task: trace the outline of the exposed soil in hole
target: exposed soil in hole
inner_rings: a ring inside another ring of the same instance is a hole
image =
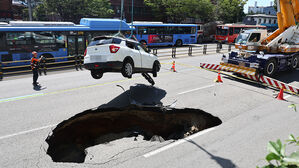
[[[161,137],[165,140],[174,139],[180,139],[202,130],[219,125],[222,123],[220,119],[199,109],[193,109],[189,108],[181,109],[169,108],[164,106],[138,105],[130,103],[124,106],[115,108],[110,106],[109,103],[104,106],[94,109],[87,110],[59,124],[53,131],[52,135],[47,137],[46,141],[49,145],[47,152],[51,157],[54,162],[70,162],[83,163],[86,155],[85,149],[89,147],[130,136],[143,135],[145,140],[150,140],[152,137],[157,135]],[[145,89],[143,93],[150,93],[159,94],[160,89],[153,87],[143,86],[139,85],[134,88],[131,87],[129,92],[131,93],[142,88]],[[154,89],[154,92],[147,92],[151,90]],[[110,102],[120,102],[115,100],[114,100]],[[164,96],[160,96],[161,100]],[[124,94],[129,95],[126,92]]]

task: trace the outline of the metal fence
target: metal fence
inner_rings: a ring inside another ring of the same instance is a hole
[[[42,74],[47,75],[47,71],[50,70],[61,69],[74,67],[76,70],[83,69],[83,55],[77,55],[75,56],[68,56],[64,57],[48,58],[42,59],[39,63],[39,74],[42,75]],[[2,80],[5,76],[21,74],[27,73],[32,71],[31,68],[30,61],[32,60],[22,60],[18,61],[14,61],[0,62],[0,80]],[[27,65],[9,66],[5,66],[12,63],[23,63]]]
[[[180,47],[172,47],[170,52],[169,50],[153,48],[151,52],[161,58],[166,57],[170,57],[175,58],[178,56],[192,56],[209,54],[214,53],[219,53],[222,51],[226,51],[231,52],[231,44],[224,46],[227,48],[223,48],[222,44],[218,43],[215,49],[215,46],[212,47],[207,45],[196,46]],[[83,55],[77,55],[75,56],[71,56],[51,58],[46,58],[40,62],[39,74],[42,75],[42,74],[46,75],[49,70],[61,69],[65,68],[69,68],[74,67],[76,70],[83,69]],[[32,71],[30,65],[30,60],[21,60],[19,61],[14,61],[0,62],[0,80],[2,80],[4,76],[14,75],[28,73]],[[24,63],[27,65],[11,66],[5,66],[11,63]]]
[[[231,50],[232,44],[226,45],[225,44],[223,48],[223,45],[219,43],[218,42],[216,48],[214,47],[208,47],[208,45],[196,46],[181,47],[172,47],[171,49],[171,53],[169,50],[153,48],[152,51],[152,53],[162,58],[163,57],[170,57],[175,58],[178,56],[189,56],[204,55],[214,53],[227,52],[225,51],[230,52]]]

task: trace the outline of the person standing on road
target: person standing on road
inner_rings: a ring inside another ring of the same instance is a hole
[[[33,84],[34,86],[38,86],[39,83],[37,82],[38,76],[38,71],[39,67],[38,64],[42,58],[42,55],[41,58],[37,59],[37,52],[35,51],[32,52],[33,57],[31,59],[31,67],[33,74]]]

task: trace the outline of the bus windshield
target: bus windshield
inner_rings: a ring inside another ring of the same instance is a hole
[[[224,29],[221,27],[217,27],[216,34],[219,35],[226,36],[228,33],[228,29]]]

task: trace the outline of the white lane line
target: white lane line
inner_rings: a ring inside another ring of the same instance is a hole
[[[177,141],[163,147],[148,153],[143,155],[146,159],[147,158],[154,155],[169,149],[185,142],[192,139],[202,135],[216,129],[216,127],[212,127],[212,128],[207,129],[199,132],[183,139]]]
[[[33,94],[21,96],[14,97],[8,98],[0,99],[0,103],[5,102],[13,101],[18,100],[25,99],[31,97],[43,96],[45,94],[43,93],[36,93],[38,94]]]
[[[286,99],[287,99],[291,97],[293,95],[288,95],[283,98]]]
[[[6,139],[9,138],[16,136],[25,134],[37,131],[44,129],[45,129],[56,126],[58,124],[52,124],[54,125],[50,125],[37,128],[29,130],[16,133],[8,135],[2,136],[1,135],[0,140]]]
[[[209,85],[198,88],[186,91],[179,93],[177,94],[179,95],[184,94],[195,91],[207,88],[215,86],[215,84],[211,84],[213,85]]]

